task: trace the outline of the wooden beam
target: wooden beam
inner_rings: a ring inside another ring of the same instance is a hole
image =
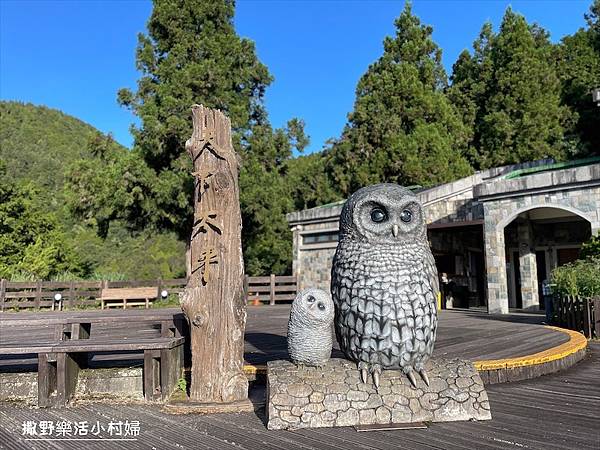
[[[49,353],[38,353],[38,407],[48,407],[52,406],[51,398],[52,394],[56,389],[56,373],[55,356]]]
[[[434,222],[427,225],[428,230],[448,228],[464,227],[471,226],[479,226],[484,224],[484,219],[478,219],[476,220],[460,221],[454,222],[442,223],[438,223]]]
[[[0,310],[3,312],[5,308],[5,303],[6,283],[6,279],[0,279]]]

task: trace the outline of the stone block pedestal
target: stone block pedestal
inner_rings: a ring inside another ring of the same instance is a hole
[[[429,387],[417,376],[417,388],[413,388],[405,374],[396,370],[386,370],[382,373],[379,391],[375,390],[372,382],[362,383],[355,363],[342,359],[331,359],[324,368],[298,367],[290,361],[280,360],[268,362],[267,399],[268,429],[290,429],[416,422],[429,421],[434,422],[491,419],[489,402],[482,380],[470,361],[458,359],[444,359],[430,360],[426,366],[430,380]]]

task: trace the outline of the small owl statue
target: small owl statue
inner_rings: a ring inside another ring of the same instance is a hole
[[[341,349],[348,359],[357,363],[364,383],[367,379],[367,374],[371,372],[374,385],[378,389],[381,369],[401,369],[408,377],[412,385],[416,387],[415,370],[429,386],[429,381],[424,365],[433,352],[437,323],[436,301],[439,290],[437,270],[428,242],[422,205],[411,191],[396,184],[379,184],[360,189],[347,199],[341,212],[339,241],[333,261],[331,291],[335,308],[335,332]]]
[[[294,363],[315,366],[323,366],[331,356],[333,337],[332,325],[334,317],[334,306],[329,294],[322,290],[314,288],[309,288],[300,292],[295,298],[292,305],[288,325],[288,334],[287,338],[289,355]]]

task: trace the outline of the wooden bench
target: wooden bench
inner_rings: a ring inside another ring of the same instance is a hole
[[[92,331],[92,326],[128,323],[147,323],[160,325],[160,337],[182,337],[185,317],[182,312],[172,309],[158,309],[153,311],[103,311],[71,312],[67,314],[43,313],[15,313],[0,315],[0,333],[10,333],[10,328],[21,328],[42,326],[47,327],[54,327],[54,340],[82,339],[89,338]]]
[[[12,344],[0,345],[0,354],[13,355],[34,353],[38,355],[38,407],[65,406],[75,393],[80,368],[85,367],[88,352],[111,352],[144,350],[143,380],[144,396],[147,401],[165,400],[172,392],[182,371],[184,337],[162,337],[146,339],[92,339],[59,341],[33,345]]]
[[[125,309],[129,306],[145,306],[145,308],[149,308],[152,299],[160,298],[160,293],[156,287],[138,287],[134,288],[102,288],[100,297],[101,303],[101,309],[109,308],[115,306]]]

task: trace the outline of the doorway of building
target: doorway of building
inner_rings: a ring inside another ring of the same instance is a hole
[[[574,261],[579,258],[580,248],[561,248],[557,250],[557,265],[560,266]]]
[[[477,302],[478,306],[487,306],[487,301],[485,293],[485,261],[483,252],[470,252],[471,264],[471,268],[472,274],[475,278],[476,287],[477,293]]]
[[[521,285],[520,268],[519,251],[515,251],[513,254],[513,260],[515,287],[515,307],[519,309],[522,308],[522,298]]]
[[[540,309],[545,309],[542,286],[544,280],[548,277],[547,273],[546,256],[546,250],[539,250],[535,252],[536,256],[537,275],[538,293],[538,297],[539,301]]]

